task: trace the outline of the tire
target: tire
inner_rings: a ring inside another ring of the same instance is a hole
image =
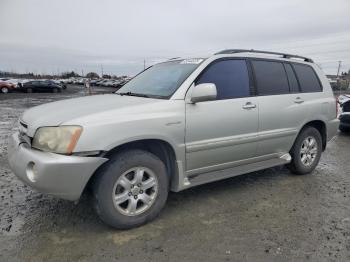
[[[32,88],[27,88],[26,91],[28,93],[33,93],[33,92]]]
[[[346,133],[350,132],[350,128],[346,128],[346,127],[340,125],[339,128],[339,129],[342,133]]]
[[[58,89],[57,88],[53,88],[52,91],[52,93],[58,93]]]
[[[316,167],[320,159],[322,152],[322,140],[320,132],[316,129],[312,127],[305,127],[300,133],[295,141],[290,153],[292,157],[292,162],[288,166],[293,173],[300,175],[311,173]],[[315,147],[311,146],[311,144],[317,146]],[[302,154],[303,151],[307,153]]]
[[[5,94],[8,93],[9,93],[9,89],[6,87],[2,87],[1,90],[1,92]]]
[[[139,226],[151,221],[156,218],[165,204],[167,199],[169,187],[169,180],[164,163],[156,156],[146,151],[134,149],[122,152],[112,157],[95,175],[95,180],[93,186],[94,206],[97,213],[103,222],[115,228],[122,229],[127,229]],[[136,181],[136,173],[144,169],[142,185],[138,182],[133,183],[136,186],[128,188],[129,182]],[[122,196],[120,202],[116,203],[112,197]],[[156,186],[146,189],[151,183],[148,181],[155,181]],[[143,199],[150,200],[149,204],[144,204]],[[134,202],[137,208],[133,211],[132,207]]]

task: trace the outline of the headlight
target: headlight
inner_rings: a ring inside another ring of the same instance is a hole
[[[60,126],[58,127],[43,127],[38,129],[35,134],[32,143],[32,147],[40,150],[45,151],[63,154],[71,154],[73,151],[77,143],[82,131],[82,127],[78,126]]]

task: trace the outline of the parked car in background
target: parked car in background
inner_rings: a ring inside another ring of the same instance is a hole
[[[24,79],[15,79],[12,78],[5,80],[7,82],[15,85],[16,88],[21,88],[22,85],[24,85],[22,84],[28,80]]]
[[[0,89],[1,93],[8,93],[16,89],[16,85],[10,82],[0,80]]]
[[[340,95],[338,99],[340,108],[339,117],[340,122],[339,129],[342,132],[350,132],[350,95]]]
[[[179,191],[202,184],[272,167],[286,164],[293,173],[302,175],[311,173],[316,167],[327,144],[337,133],[339,122],[337,118],[337,104],[329,83],[321,70],[311,59],[294,55],[250,50],[224,50],[208,58],[181,59],[171,60],[152,66],[135,77],[114,94],[90,96],[46,104],[29,109],[19,119],[19,132],[12,135],[8,148],[9,164],[14,173],[25,183],[38,190],[68,200],[77,201],[88,184],[93,192],[93,206],[102,220],[113,227],[125,229],[142,225],[154,219],[165,205],[169,191]],[[57,112],[49,116],[44,112]]]
[[[56,84],[61,85],[62,89],[65,89],[63,90],[67,89],[67,85],[65,81],[61,80],[49,80],[47,81],[51,81]]]
[[[100,79],[91,79],[90,82],[91,87],[92,86],[96,86],[96,85],[99,80]]]
[[[97,87],[98,86],[105,86],[105,82],[106,83],[110,80],[108,79],[102,79],[96,82]]]
[[[21,90],[28,93],[37,92],[52,92],[54,93],[61,92],[63,88],[62,89],[62,85],[56,83],[50,80],[32,80],[34,81],[29,81],[23,84]]]

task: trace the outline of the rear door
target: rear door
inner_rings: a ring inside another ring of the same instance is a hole
[[[293,63],[292,66],[296,74],[298,81],[300,85],[301,92],[298,96],[300,101],[305,109],[304,114],[305,118],[308,119],[314,120],[314,118],[320,115],[325,116],[329,114],[329,109],[330,102],[329,95],[323,93],[323,88],[321,82],[313,68],[309,65],[297,63]],[[333,110],[334,106],[330,109]]]
[[[241,161],[256,157],[258,124],[258,108],[255,97],[251,96],[251,83],[246,60],[242,59],[227,59],[223,60],[215,61],[207,67],[197,79],[193,85],[204,83],[215,83],[217,90],[217,99],[214,101],[207,101],[194,104],[186,104],[186,134],[185,138],[186,146],[186,164],[188,173],[192,174],[223,169],[236,165]]]
[[[298,81],[290,64],[281,61],[258,59],[260,60],[252,60],[251,63],[255,78],[259,108],[259,139],[257,152],[259,156],[265,155],[269,155],[273,158],[289,152],[300,127],[304,121],[305,109],[300,93]]]

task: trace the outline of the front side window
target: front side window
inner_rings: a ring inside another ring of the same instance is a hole
[[[199,77],[196,82],[196,85],[203,83],[212,83],[216,85],[217,91],[217,100],[237,98],[250,96],[249,79],[247,67],[245,60],[237,60],[233,59],[231,60],[224,60],[216,62],[208,66],[203,73]]]
[[[285,70],[281,62],[269,61],[264,61],[256,60],[252,62],[255,75],[258,93],[258,95],[270,95],[289,94],[289,87],[287,78]]]
[[[138,75],[131,80],[115,93],[120,94],[142,96],[154,98],[169,98],[180,86],[186,79],[199,65],[204,59],[186,59],[184,60],[178,60],[161,63],[155,65],[147,69],[143,72]]]
[[[301,91],[305,93],[312,92],[321,92],[322,88],[318,79],[315,72],[314,71],[310,66],[301,64],[293,64],[296,73],[301,87]]]

